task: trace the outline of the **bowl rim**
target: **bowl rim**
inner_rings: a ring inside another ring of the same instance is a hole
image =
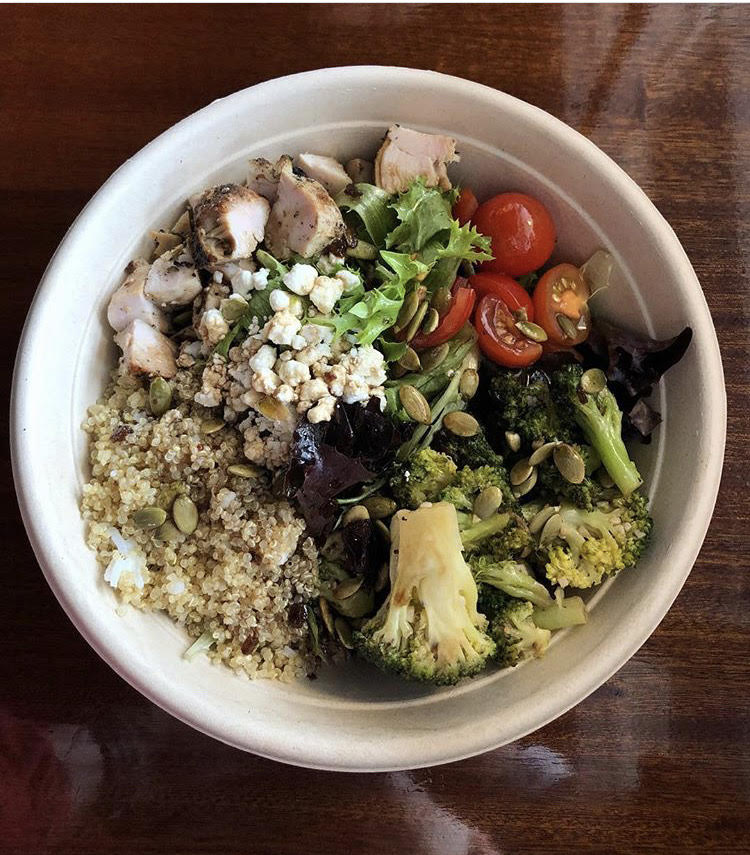
[[[19,343],[13,374],[10,409],[10,438],[12,469],[20,510],[30,543],[47,582],[73,624],[98,655],[137,691],[184,723],[227,744],[270,759],[310,768],[341,771],[383,771],[418,768],[461,760],[496,748],[512,740],[486,740],[481,744],[435,740],[429,755],[407,765],[389,762],[361,767],[342,764],[335,750],[311,752],[302,757],[282,739],[264,735],[261,745],[236,740],[217,720],[189,710],[143,678],[142,672],[119,660],[104,635],[88,625],[83,609],[68,596],[56,566],[59,561],[45,535],[44,522],[32,513],[38,488],[29,480],[22,462],[32,450],[24,429],[33,405],[22,381],[31,372],[35,329],[45,294],[63,264],[76,234],[97,217],[110,190],[137,175],[142,163],[156,155],[189,128],[234,109],[250,91],[271,98],[291,85],[311,85],[341,77],[350,86],[369,86],[409,78],[409,83],[441,87],[457,94],[480,96],[488,103],[522,112],[531,120],[565,138],[608,175],[642,217],[648,229],[659,233],[664,243],[665,264],[677,267],[693,298],[693,309],[706,345],[704,359],[713,381],[707,392],[707,411],[704,429],[710,437],[708,464],[701,476],[701,504],[692,541],[675,549],[682,572],[673,576],[647,621],[624,648],[606,651],[582,688],[571,694],[562,705],[530,719],[513,740],[522,738],[570,710],[605,682],[634,655],[656,629],[680,591],[698,555],[712,517],[721,478],[726,435],[726,397],[720,350],[704,293],[677,236],[641,188],[614,161],[586,137],[556,117],[516,97],[484,85],[452,75],[397,66],[359,65],[326,68],[278,77],[234,92],[209,104],[168,128],[121,165],[105,182],[82,209],[56,249],[42,277],[30,307]]]

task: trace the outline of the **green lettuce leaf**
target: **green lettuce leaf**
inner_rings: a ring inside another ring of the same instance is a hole
[[[399,284],[404,286],[410,281],[418,276],[424,276],[429,270],[428,266],[419,260],[412,258],[410,254],[383,250],[379,255],[386,265],[380,264],[376,266],[376,273],[383,280],[392,284]]]
[[[402,358],[408,348],[408,344],[405,342],[393,342],[381,337],[377,343],[387,362],[392,362],[397,361]]]
[[[390,207],[391,197],[387,192],[376,186],[365,183],[354,184],[355,194],[346,191],[351,189],[347,188],[335,198],[336,203],[341,209],[352,212],[357,215],[372,243],[377,247],[384,247],[386,236],[394,227],[396,220],[395,214]]]
[[[422,178],[417,180],[391,204],[401,223],[386,237],[386,247],[395,246],[408,252],[418,252],[437,234],[450,229],[452,220],[451,205],[446,195],[436,188],[427,188]]]

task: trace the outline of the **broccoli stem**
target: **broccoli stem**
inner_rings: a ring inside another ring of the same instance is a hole
[[[622,494],[627,497],[643,483],[637,468],[630,458],[621,436],[622,415],[611,393],[607,390],[598,394],[599,405],[594,396],[589,396],[585,404],[576,399],[576,420],[590,445],[597,451],[606,470]],[[602,413],[600,409],[602,404],[606,412]]]
[[[529,601],[540,609],[546,609],[553,606],[553,600],[548,590],[534,578],[525,564],[513,561],[502,561],[490,563],[479,562],[475,575],[475,581],[490,585],[501,590],[512,597]]]
[[[534,623],[540,628],[550,630],[556,630],[578,625],[586,624],[587,616],[585,605],[582,599],[577,596],[572,596],[563,598],[556,595],[554,602],[550,605],[542,608],[535,608],[533,614]]]
[[[509,523],[512,516],[508,513],[499,513],[479,522],[472,526],[461,531],[461,539],[465,549],[471,548],[485,539],[503,530]]]

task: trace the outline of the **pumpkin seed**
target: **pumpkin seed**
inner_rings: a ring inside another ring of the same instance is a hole
[[[422,366],[418,354],[410,347],[408,346],[402,357],[398,360],[398,364],[403,368],[411,372],[421,371]]]
[[[268,396],[264,396],[255,406],[256,410],[265,417],[273,421],[280,421],[287,420],[290,414],[288,409],[283,403],[272,397]]]
[[[496,486],[488,486],[482,490],[476,498],[473,504],[473,513],[481,519],[487,519],[497,511],[502,502],[502,491]]]
[[[405,336],[406,341],[410,341],[418,332],[428,310],[430,308],[428,303],[425,301],[420,304],[408,326],[406,329]]]
[[[478,388],[479,380],[478,372],[474,369],[467,369],[463,371],[459,384],[459,392],[465,400],[468,400],[474,396]]]
[[[187,490],[186,486],[181,481],[174,481],[162,488],[157,495],[156,502],[156,506],[165,510],[169,511],[176,497]]]
[[[373,245],[365,241],[358,240],[355,246],[347,248],[346,255],[350,257],[367,260],[371,260],[377,258],[378,254],[378,249]]]
[[[585,477],[585,464],[583,458],[572,446],[563,443],[557,446],[553,452],[553,458],[555,465],[564,479],[571,483],[576,484],[582,483]]]
[[[223,420],[214,418],[209,418],[202,421],[201,430],[204,435],[211,435],[221,430],[225,426],[225,422]]]
[[[556,537],[560,534],[563,524],[563,520],[559,513],[553,513],[547,520],[541,532],[540,539],[540,545],[543,545]]]
[[[172,516],[175,524],[180,531],[185,534],[192,534],[198,526],[198,510],[194,502],[186,495],[182,494],[176,498],[172,507]]]
[[[607,378],[602,370],[594,368],[584,372],[581,378],[580,385],[584,392],[591,394],[597,394],[605,389],[607,385]]]
[[[362,586],[364,580],[361,576],[347,579],[339,583],[333,592],[334,595],[337,600],[343,600],[347,599],[356,593]]]
[[[538,476],[537,471],[534,467],[531,472],[531,475],[524,481],[513,488],[512,492],[516,498],[520,498],[530,492],[536,484]]]
[[[544,440],[540,439],[535,439],[537,440],[532,441],[531,446],[532,450],[536,450],[540,448],[544,445]]]
[[[418,389],[412,385],[406,384],[399,388],[399,399],[406,412],[412,420],[421,424],[430,424],[432,416],[430,408],[426,399]]]
[[[328,601],[323,597],[319,597],[319,606],[322,618],[327,630],[332,637],[335,633],[334,626],[334,620]]]
[[[538,465],[547,459],[554,450],[560,443],[553,441],[545,443],[532,452],[529,458],[529,463],[534,466]]]
[[[155,377],[151,382],[149,388],[149,404],[152,414],[158,418],[169,410],[172,398],[172,390],[171,386],[166,380],[161,377]]]
[[[518,452],[521,447],[521,439],[519,434],[514,432],[506,431],[505,434],[505,439],[509,449],[513,452]]]
[[[178,540],[180,536],[180,532],[170,520],[166,520],[155,532],[155,536],[160,540],[167,542],[174,542]]]
[[[395,363],[391,369],[391,376],[396,379],[403,377],[404,375],[408,373],[407,369],[402,366],[398,363]]]
[[[363,500],[362,504],[368,511],[371,519],[376,520],[383,519],[391,516],[397,510],[397,505],[395,501],[383,496],[371,496]]]
[[[249,464],[234,464],[227,467],[227,473],[231,475],[243,478],[256,478],[260,473],[259,468]]]
[[[565,315],[558,312],[555,317],[557,323],[562,333],[565,338],[573,339],[577,337],[578,333],[575,325],[572,320]]]
[[[343,615],[348,618],[354,619],[362,617],[372,612],[374,605],[374,595],[372,589],[363,586],[357,592],[343,600],[331,599],[330,604],[336,612]]]
[[[471,437],[476,435],[479,431],[479,424],[477,420],[468,413],[461,411],[455,411],[449,413],[443,418],[442,425],[449,431],[455,435],[463,437]]]
[[[414,316],[419,306],[420,300],[417,291],[411,291],[405,298],[398,315],[394,326],[396,330],[400,330],[407,326]]]
[[[375,584],[375,591],[378,592],[382,591],[386,586],[389,580],[390,569],[388,562],[384,562],[380,567]]]
[[[511,486],[518,486],[527,480],[535,470],[527,457],[518,461],[511,469],[509,474]]]
[[[351,523],[370,519],[370,515],[367,508],[363,504],[359,504],[348,509],[342,518],[342,524],[345,526]]]
[[[338,616],[335,621],[335,625],[336,633],[343,646],[349,650],[353,650],[353,645],[351,628],[346,620]]]
[[[145,530],[158,528],[165,522],[167,515],[164,509],[156,507],[149,507],[135,511],[132,516],[132,521],[137,528]]]
[[[608,489],[614,487],[614,482],[604,466],[597,471],[596,477],[600,484],[603,488]]]
[[[540,343],[548,340],[547,334],[541,326],[527,320],[521,320],[516,322],[515,326],[526,338],[532,341]]]
[[[423,370],[430,370],[440,365],[447,355],[450,349],[448,342],[423,351],[420,358]]]
[[[427,311],[421,327],[421,332],[424,334],[432,333],[437,327],[440,321],[440,316],[437,310],[431,307]]]
[[[447,287],[440,287],[434,294],[431,301],[431,305],[440,314],[444,313],[449,307],[452,301],[451,289]]]
[[[528,315],[528,310],[524,307],[522,307],[512,313],[513,317],[516,322],[525,322],[529,320]]]
[[[549,519],[553,516],[560,510],[559,506],[548,506],[539,511],[529,522],[529,532],[532,534],[536,534],[543,529]]]
[[[389,529],[382,520],[376,520],[374,523],[376,531],[378,532],[387,544],[390,544],[391,537]]]

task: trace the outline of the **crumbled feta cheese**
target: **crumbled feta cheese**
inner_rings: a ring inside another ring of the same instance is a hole
[[[339,279],[343,285],[345,293],[351,291],[360,284],[360,279],[359,275],[352,271],[346,269],[342,269],[335,274],[335,278]]]
[[[290,403],[294,401],[296,394],[294,389],[288,384],[284,383],[275,391],[275,398],[282,403]]]
[[[266,268],[262,268],[253,273],[252,285],[255,290],[262,291],[267,288],[268,280],[270,271]]]
[[[306,365],[312,365],[321,360],[324,356],[324,351],[321,347],[321,345],[310,345],[296,353],[296,359]]]
[[[253,272],[246,270],[241,270],[236,277],[239,281],[239,286],[245,291],[249,291],[254,289],[254,277]]]
[[[271,341],[278,345],[290,345],[293,338],[298,332],[301,326],[300,320],[287,311],[276,312],[268,322],[264,328],[264,335]]]
[[[384,358],[382,353],[374,347],[368,345],[353,348],[342,358],[341,363],[346,369],[349,374],[361,376],[370,386],[379,386],[386,382],[386,374]]]
[[[215,283],[221,284],[223,280],[223,273],[220,271],[215,271],[212,278]]]
[[[324,314],[330,314],[336,303],[343,293],[344,286],[342,281],[336,278],[325,276],[318,276],[310,293],[310,299],[319,311]]]
[[[203,313],[199,326],[199,334],[204,343],[213,346],[223,339],[229,330],[229,325],[218,308],[212,308]]]
[[[302,384],[300,390],[300,400],[316,401],[328,395],[328,387],[324,381],[316,378],[307,381]]]
[[[269,303],[274,312],[281,311],[289,308],[290,304],[290,295],[285,291],[279,288],[272,291],[269,297]]]
[[[357,374],[348,376],[344,386],[344,390],[343,399],[346,403],[351,404],[368,400],[370,396],[370,388],[365,380]]]
[[[281,385],[279,376],[271,370],[266,368],[254,371],[252,383],[254,389],[258,392],[268,395],[272,395],[278,388]]]
[[[317,423],[323,421],[329,421],[331,418],[336,405],[337,399],[331,394],[320,399],[318,403],[307,412],[308,421],[312,423]]]
[[[307,344],[314,345],[320,343],[323,339],[324,327],[320,325],[310,323],[303,326],[300,332],[300,336]],[[303,349],[305,345],[303,343],[302,347],[296,348],[300,350]]]
[[[299,333],[292,338],[291,346],[293,350],[303,350],[307,343],[307,342]]]
[[[297,263],[283,277],[283,283],[289,290],[301,296],[307,296],[312,290],[318,275],[317,270],[311,265]]]
[[[260,348],[249,361],[249,365],[254,371],[258,371],[266,369],[273,369],[277,359],[277,352],[275,348],[267,344],[263,344]]]
[[[327,384],[331,394],[337,397],[341,397],[344,393],[344,388],[347,376],[346,368],[339,364],[333,365],[322,365],[321,377]]]
[[[310,371],[309,366],[291,358],[290,360],[277,362],[276,367],[276,371],[283,382],[293,387],[305,382],[310,379]]]
[[[332,254],[328,254],[320,257],[317,266],[321,274],[328,275],[333,275],[338,269],[344,265],[346,259]]]

